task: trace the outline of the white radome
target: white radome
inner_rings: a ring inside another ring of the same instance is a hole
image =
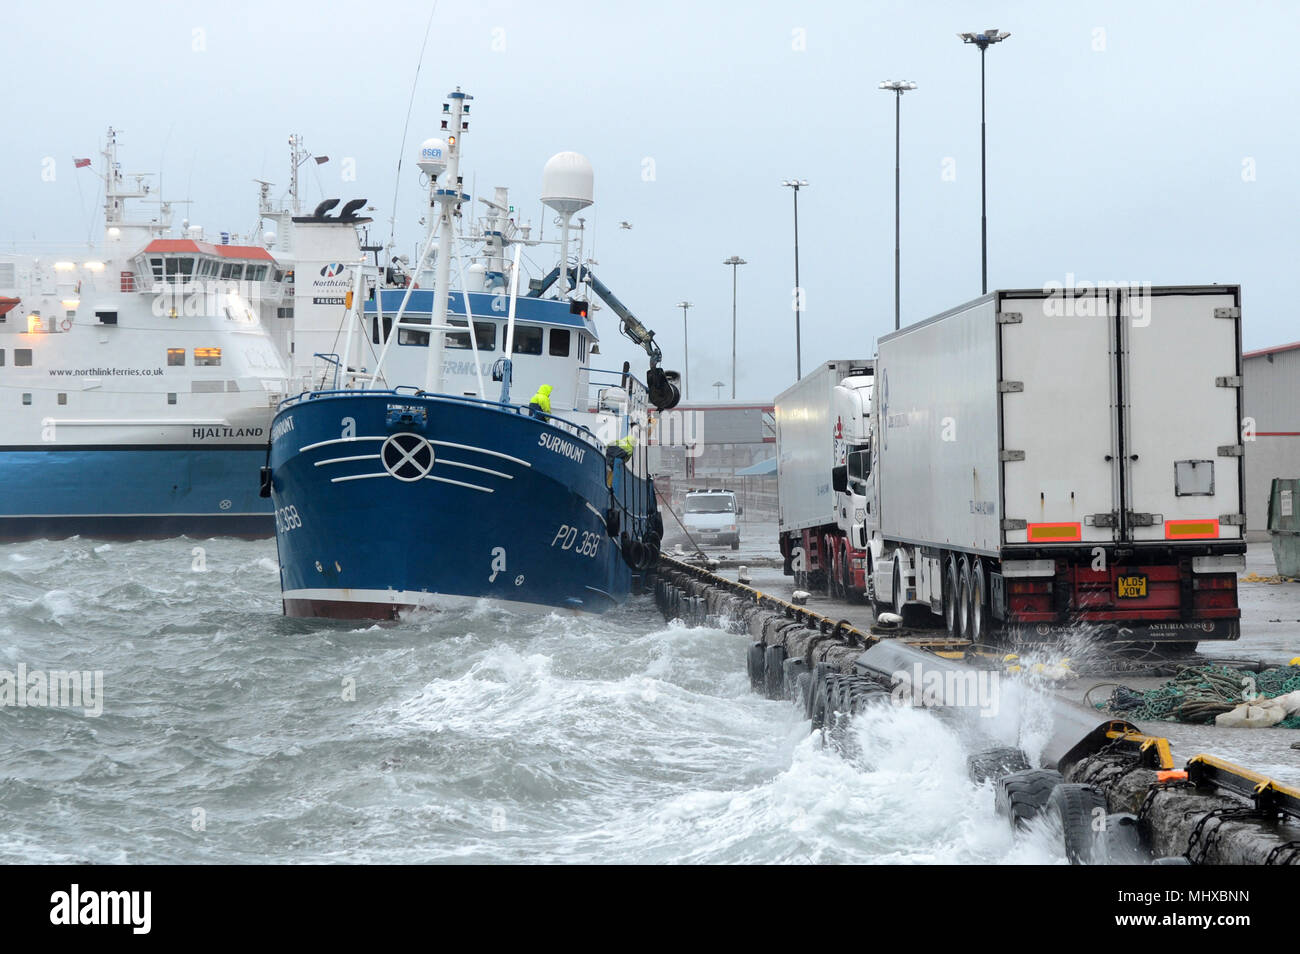
[[[575,152],[561,152],[550,158],[543,169],[541,202],[563,215],[570,215],[594,204],[594,172],[590,161],[584,156]]]
[[[421,144],[417,164],[421,171],[433,178],[441,174],[447,166],[446,144],[438,138],[428,138]]]

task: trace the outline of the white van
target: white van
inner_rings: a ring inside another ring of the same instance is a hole
[[[737,519],[741,511],[734,492],[725,490],[689,491],[685,497],[683,524],[688,532],[698,543],[729,544],[734,551],[738,549],[740,540]]]

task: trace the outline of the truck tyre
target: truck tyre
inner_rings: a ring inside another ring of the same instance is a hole
[[[802,707],[806,708],[806,701],[803,695],[803,688],[808,672],[806,663],[803,659],[786,657],[782,665],[784,698],[797,702]]]
[[[960,613],[958,607],[959,599],[958,574],[955,560],[951,556],[946,559],[945,565],[943,598],[945,626],[949,638],[956,638],[960,636]]]
[[[844,601],[849,602],[853,600],[852,578],[847,545],[846,543],[843,549],[843,558],[841,569],[841,596]]]
[[[900,556],[896,555],[893,561],[892,589],[891,598],[893,612],[902,617],[906,603],[905,592],[903,587],[902,561]]]
[[[873,617],[877,617],[882,613],[888,611],[889,607],[878,599],[878,595],[876,591],[875,570],[873,559],[868,553],[867,561],[866,592],[867,601],[872,609]]]
[[[958,572],[957,609],[960,636],[964,639],[971,639],[971,622],[970,618],[971,602],[971,594],[973,586],[968,558],[964,557],[960,561]]]
[[[1050,769],[1030,769],[1013,772],[998,779],[995,789],[995,807],[998,814],[1007,817],[1014,829],[1021,829],[1043,809],[1055,788],[1064,782],[1060,772]]]
[[[997,780],[1013,772],[1029,770],[1031,766],[1024,752],[1016,747],[997,747],[968,757],[967,764],[969,777],[977,784],[990,780]]]
[[[1059,822],[1067,858],[1072,865],[1091,864],[1102,857],[1100,842],[1101,832],[1094,830],[1094,819],[1099,813],[1103,818],[1107,808],[1106,798],[1100,790],[1089,784],[1061,783],[1054,788],[1043,811]]]
[[[766,647],[764,654],[765,665],[764,694],[769,700],[778,700],[784,697],[784,664],[786,652],[783,646],[774,644]]]
[[[972,643],[980,643],[985,636],[986,622],[986,608],[984,595],[986,590],[985,581],[985,575],[982,563],[976,558],[971,574],[970,633],[968,637]]]
[[[733,539],[731,543],[731,548],[734,552],[739,549],[739,539]]]
[[[825,558],[824,567],[824,575],[825,579],[824,590],[825,595],[832,600],[837,598],[836,546],[833,537],[826,537],[823,541],[822,552]]]
[[[748,649],[746,664],[751,687],[756,692],[763,692],[765,683],[765,648],[763,643],[754,641]]]

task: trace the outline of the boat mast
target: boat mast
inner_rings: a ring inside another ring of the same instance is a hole
[[[434,293],[434,309],[431,319],[430,338],[424,388],[425,392],[440,393],[442,384],[443,352],[450,286],[450,257],[455,232],[454,219],[462,203],[470,198],[461,192],[462,178],[459,173],[460,138],[469,126],[463,118],[472,97],[458,89],[448,95],[449,102],[444,103],[442,126],[446,132],[446,171],[443,177],[443,188],[432,188],[432,199],[439,204],[438,225],[440,229]],[[466,315],[469,334],[473,335],[472,316]],[[418,280],[418,270],[411,280]]]

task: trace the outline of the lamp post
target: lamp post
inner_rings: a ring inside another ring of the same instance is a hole
[[[794,248],[795,296],[794,300],[796,315],[796,369],[797,379],[801,379],[801,344],[800,327],[802,292],[799,277],[798,231],[798,196],[800,188],[808,186],[807,180],[793,179],[782,180],[782,186],[792,188],[794,203]]]
[[[722,381],[714,382],[712,386],[715,387],[715,399],[720,401],[720,393],[722,388],[725,387],[725,383]]]
[[[732,361],[732,381],[731,396],[734,401],[736,395],[736,312],[737,290],[737,278],[738,266],[748,264],[745,260],[733,254],[722,263],[733,267],[733,338]]]
[[[905,91],[917,89],[916,83],[909,81],[887,81],[880,82],[879,89],[896,93],[896,156],[895,179],[895,330],[900,329],[900,157],[901,105],[901,97]]]
[[[974,44],[979,48],[981,56],[981,197],[982,204],[981,223],[982,247],[982,294],[988,291],[987,274],[987,232],[986,177],[985,173],[986,153],[985,98],[985,52],[990,45],[1001,42],[1010,36],[1009,32],[999,31],[995,28],[990,28],[981,33],[958,33],[965,44]]]
[[[680,307],[683,311],[684,355],[683,397],[689,401],[689,353],[687,323],[687,312],[689,308],[693,307],[693,303],[684,300],[677,303],[676,307]]]

